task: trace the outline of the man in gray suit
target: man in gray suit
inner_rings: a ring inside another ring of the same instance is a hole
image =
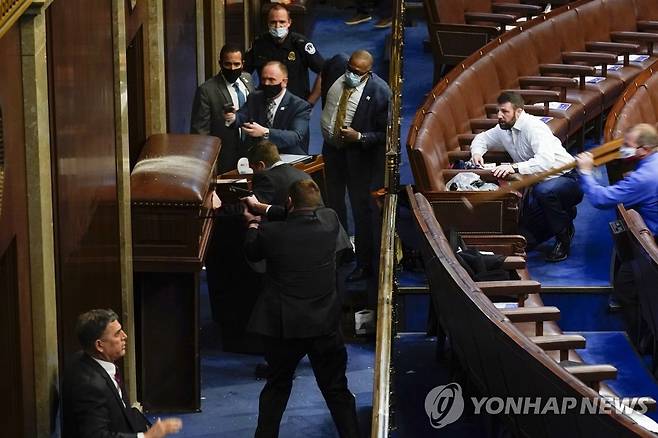
[[[193,104],[190,133],[216,136],[221,139],[222,144],[217,166],[220,174],[236,168],[238,158],[246,156],[240,137],[241,131],[225,126],[224,113],[228,111],[237,111],[246,101],[247,97],[254,89],[251,75],[243,70],[243,56],[242,49],[238,46],[230,43],[221,48],[219,61],[221,72],[204,83],[197,90]]]

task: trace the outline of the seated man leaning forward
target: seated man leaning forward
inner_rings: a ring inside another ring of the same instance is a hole
[[[67,438],[87,438],[105,437],[128,438],[160,438],[178,432],[182,426],[181,420],[174,418],[158,421],[151,426],[141,412],[131,406],[116,364],[125,354],[127,336],[118,320],[117,313],[108,309],[94,309],[79,315],[76,326],[76,332],[83,351],[73,359],[64,377],[62,393],[63,417],[63,436]]]
[[[565,150],[560,141],[540,119],[523,111],[524,100],[518,93],[504,92],[498,97],[498,125],[476,136],[471,145],[472,163],[479,165],[484,165],[483,157],[488,150],[505,150],[510,156],[514,164],[502,164],[493,169],[493,173],[496,177],[503,178],[511,174],[518,173],[522,175],[535,174],[573,162],[574,158]],[[546,261],[555,262],[565,260],[569,254],[571,241],[575,232],[573,220],[576,216],[576,206],[581,202],[583,195],[575,170],[571,170],[550,177],[534,186],[526,195],[520,221],[520,230],[527,240],[529,249],[555,235],[555,243],[551,251],[546,257]]]

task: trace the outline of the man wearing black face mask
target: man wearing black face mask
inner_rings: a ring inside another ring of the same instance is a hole
[[[518,173],[523,175],[539,173],[574,161],[573,157],[565,150],[560,141],[540,119],[524,112],[523,108],[524,100],[518,93],[504,92],[498,98],[498,126],[476,135],[471,145],[471,157],[474,164],[480,165],[484,164],[483,155],[489,150],[504,150],[512,157],[513,164],[502,164],[493,169],[494,176],[504,179],[507,175]],[[576,205],[582,201],[583,193],[578,183],[576,170],[571,170],[549,178],[534,186],[524,201],[523,215],[520,220],[522,234],[526,237],[529,249],[552,236],[556,237],[554,247],[545,259],[550,262],[562,261],[568,257],[571,240],[575,231],[573,221],[576,215]]]
[[[263,140],[268,140],[277,145],[279,153],[304,155],[308,153],[309,137],[309,120],[312,107],[309,103],[287,91],[288,76],[286,66],[277,61],[271,61],[264,65],[261,74],[261,84],[258,90],[250,94],[245,105],[237,112],[226,112],[224,115],[226,126],[241,129],[245,136],[245,141],[247,148]]]
[[[246,155],[246,151],[242,146],[239,130],[227,128],[223,115],[230,106],[236,110],[242,107],[246,101],[247,96],[254,91],[251,74],[243,71],[243,60],[242,51],[237,45],[227,44],[220,50],[220,73],[208,80],[197,89],[193,105],[191,121],[190,133],[217,136],[223,141],[217,166],[218,173],[223,173],[235,169],[239,158]]]

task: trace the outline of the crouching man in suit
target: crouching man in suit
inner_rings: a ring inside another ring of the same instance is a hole
[[[257,302],[249,322],[249,329],[264,336],[265,358],[272,370],[260,395],[258,424],[255,437],[277,437],[280,423],[291,391],[294,372],[300,360],[308,354],[317,381],[341,437],[359,437],[354,395],[348,390],[346,374],[347,353],[339,328],[341,307],[336,289],[335,253],[340,224],[335,211],[323,207],[320,190],[313,180],[301,180],[292,184],[290,191],[292,209],[284,221],[260,223],[260,217],[246,213],[249,223],[244,247],[247,258],[254,262],[266,260],[267,266],[265,287]]]
[[[118,320],[117,314],[113,310],[95,309],[79,315],[76,326],[76,332],[83,351],[74,359],[65,376],[63,386],[63,438],[158,438],[177,433],[182,427],[182,420],[174,418],[158,421],[153,425],[135,408],[131,408],[115,363],[125,355],[126,342],[127,336]]]

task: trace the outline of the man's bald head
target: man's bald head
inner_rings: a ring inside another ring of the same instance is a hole
[[[348,63],[350,70],[359,75],[365,74],[371,71],[373,64],[374,60],[372,55],[368,51],[360,49],[353,52]]]

